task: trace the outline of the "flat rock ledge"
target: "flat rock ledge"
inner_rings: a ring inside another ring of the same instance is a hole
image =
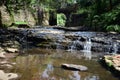
[[[6,73],[2,70],[0,70],[0,80],[9,80],[18,78],[18,75],[15,73]]]
[[[105,55],[104,57],[105,63],[106,63],[108,67],[112,67],[116,70],[120,72],[120,54],[116,54],[118,55]]]
[[[14,48],[6,48],[5,51],[9,53],[14,53],[18,52],[18,49]]]
[[[89,69],[85,66],[81,65],[69,64],[62,64],[61,67],[65,69],[72,70],[83,71],[87,71]]]

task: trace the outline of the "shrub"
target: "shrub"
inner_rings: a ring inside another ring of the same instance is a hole
[[[120,32],[120,26],[118,25],[110,25],[106,27],[106,30],[109,31],[113,31]]]
[[[66,16],[65,15],[61,13],[62,14],[57,14],[57,25],[61,26],[65,26],[66,20]]]

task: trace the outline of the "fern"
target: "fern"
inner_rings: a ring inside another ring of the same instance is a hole
[[[113,31],[120,32],[120,26],[118,25],[110,25],[106,27],[106,30],[109,31]]]

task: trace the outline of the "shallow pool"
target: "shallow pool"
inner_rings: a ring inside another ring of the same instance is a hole
[[[69,51],[60,50],[42,49],[37,49],[39,48],[35,49],[27,50],[24,54],[20,55],[13,59],[13,61],[17,63],[13,72],[18,73],[19,73],[20,77],[20,79],[18,80],[119,80],[119,79],[115,77],[108,71],[99,64],[98,59],[101,56],[103,56],[103,53],[94,53],[90,52],[76,51],[69,52]],[[66,70],[60,67],[62,63],[75,64],[83,65],[87,67],[88,67],[88,71],[83,71],[85,72],[79,71]]]

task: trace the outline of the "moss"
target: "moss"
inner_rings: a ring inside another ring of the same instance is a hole
[[[112,68],[113,64],[112,62],[108,62],[107,64],[110,68],[111,66]]]
[[[8,27],[14,27],[25,28],[29,28],[30,27],[28,23],[26,22],[20,21],[18,21],[13,23]]]
[[[27,22],[19,21],[14,23],[16,24],[14,25],[26,24],[27,26],[28,23]]]
[[[109,60],[113,60],[113,58],[111,57],[106,58]]]

